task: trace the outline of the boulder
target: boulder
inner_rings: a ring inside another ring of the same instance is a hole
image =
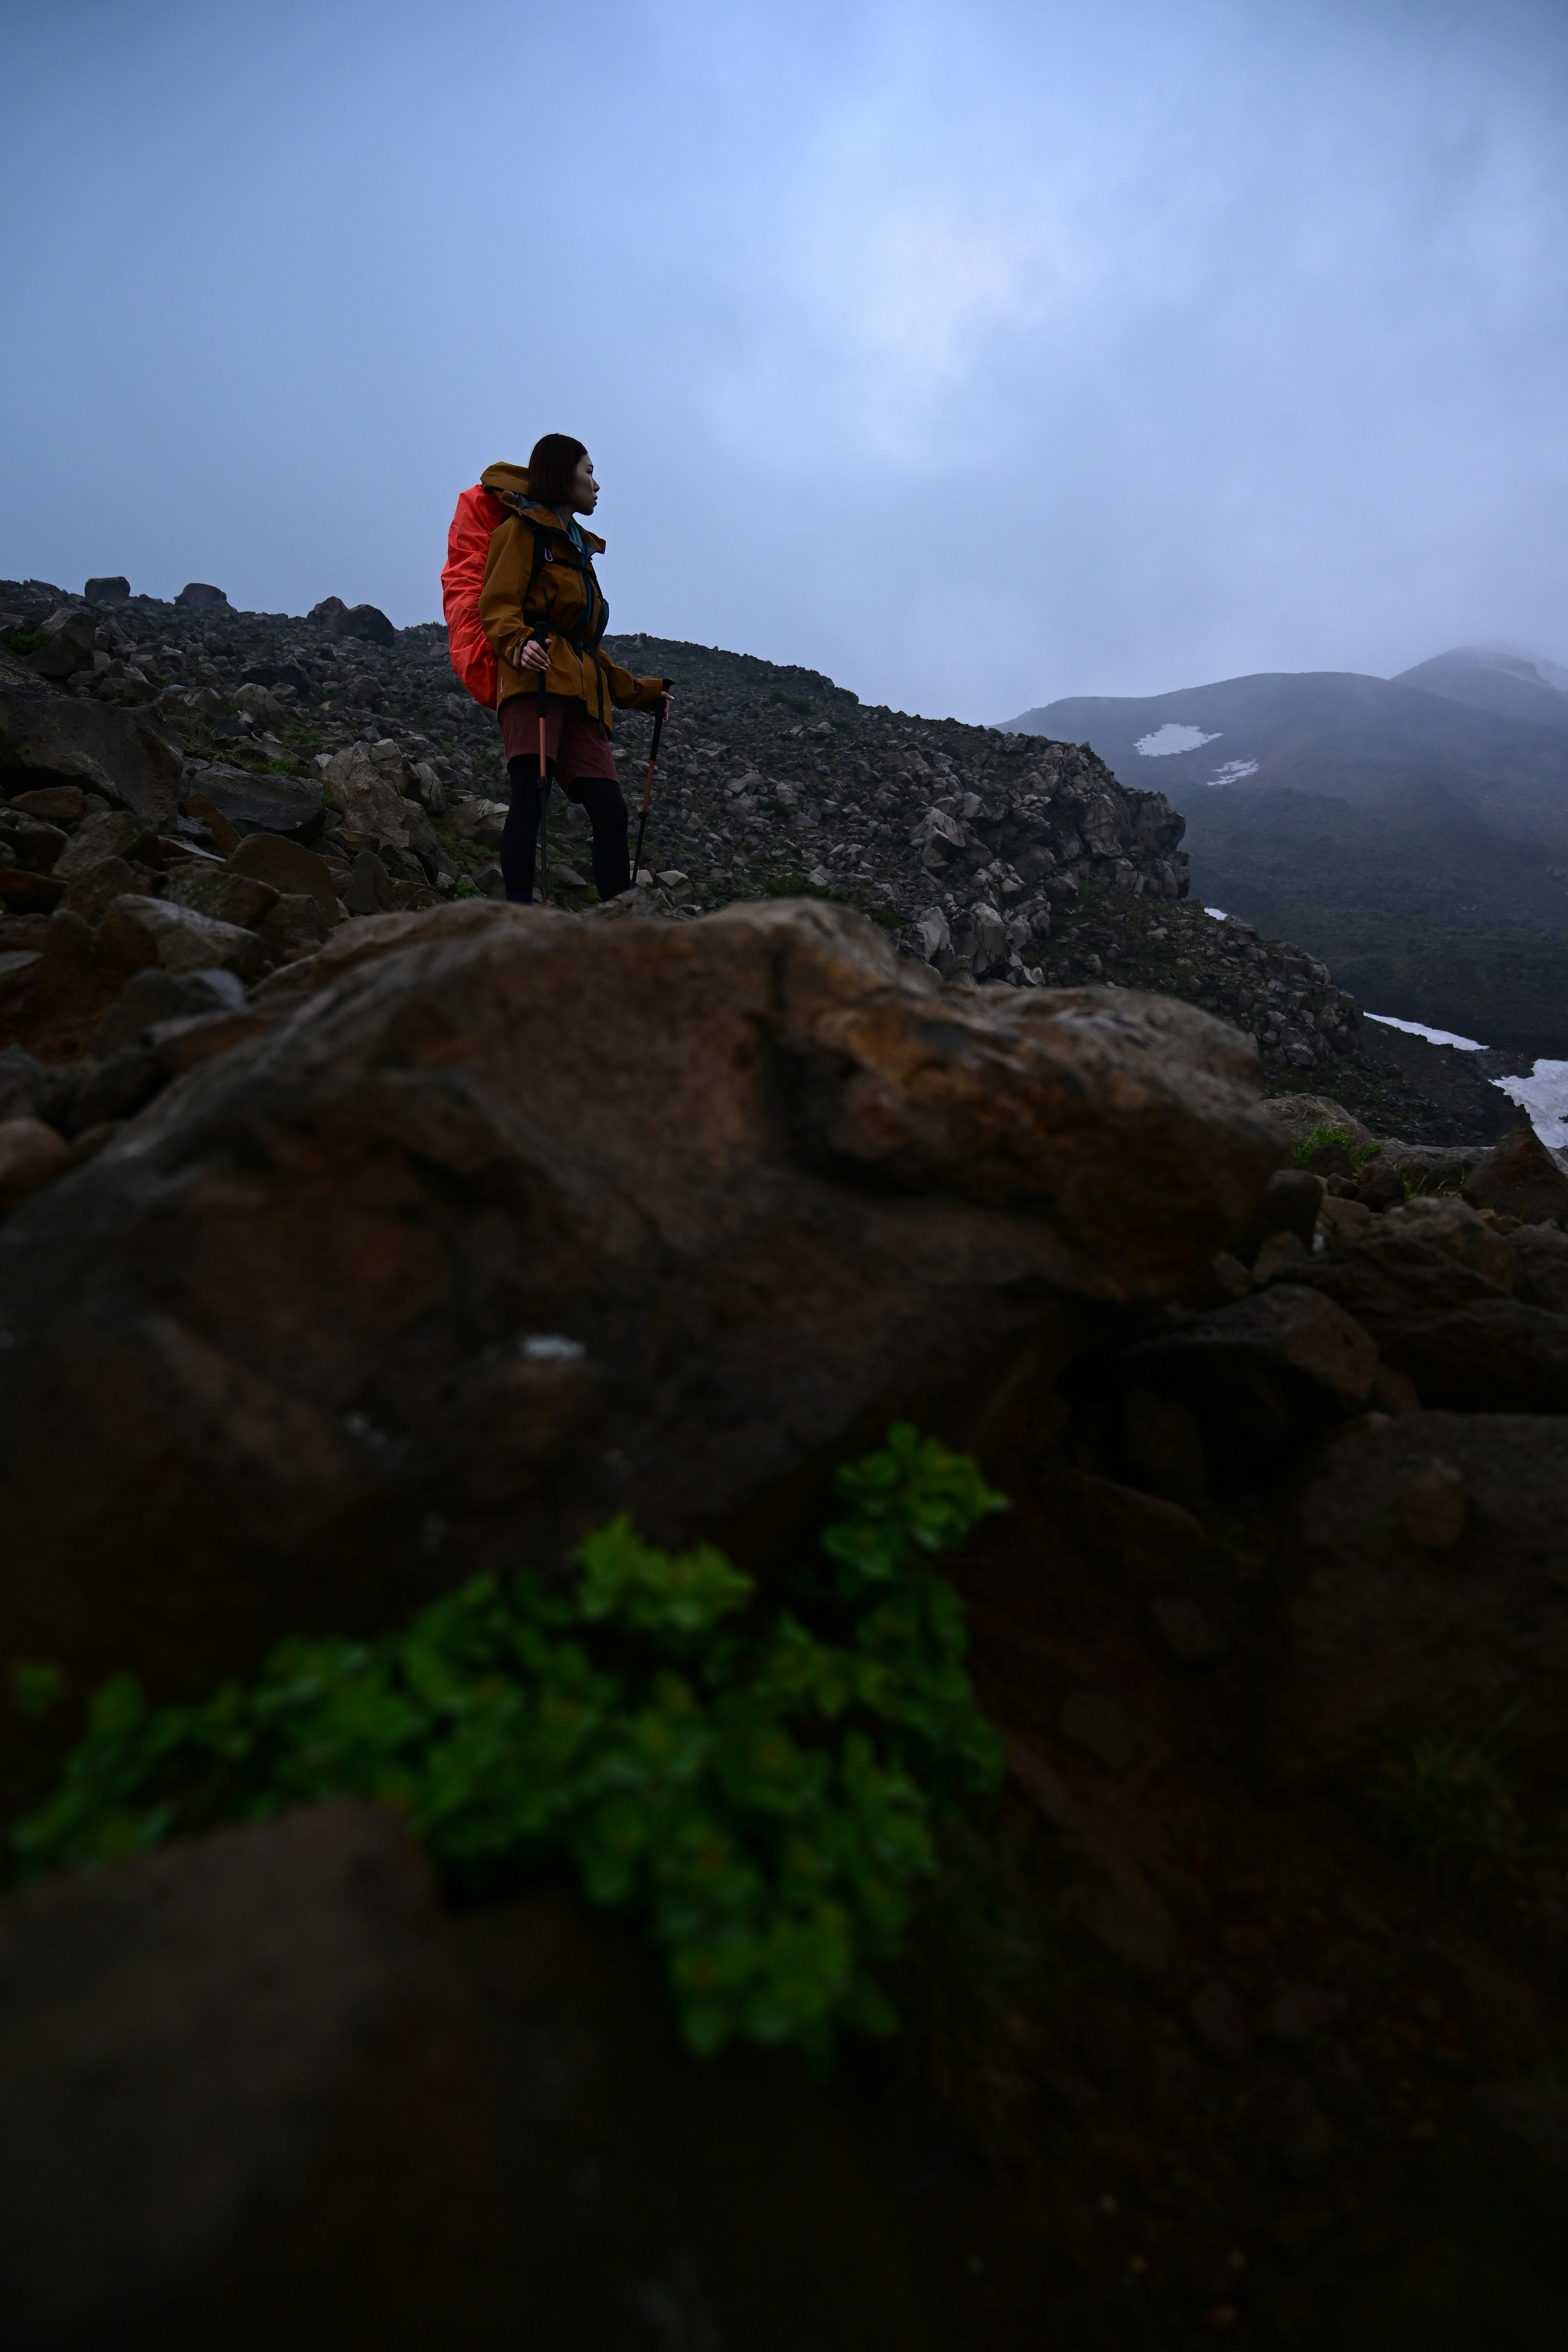
[[[1167,998],[946,991],[861,917],[816,902],[771,901],[686,925],[474,903],[342,926],[313,961],[336,984],[176,1083],[70,1181],[68,1214],[42,1197],[13,1217],[0,1244],[0,1307],[22,1345],[0,1352],[0,1475],[18,1571],[0,1584],[0,1655],[55,1657],[86,1675],[128,1665],[162,1688],[203,1686],[290,1633],[381,1626],[479,1570],[556,1563],[583,1530],[626,1508],[657,1541],[712,1535],[767,1573],[817,1519],[827,1469],[899,1415],[977,1445],[1003,1436],[1108,1307],[1182,1289],[1258,1196],[1277,1146],[1252,1093],[1256,1059],[1225,1026]],[[163,925],[204,919],[155,900],[121,900],[108,918],[167,962]]]
[[[0,1120],[0,1210],[7,1209],[68,1164],[70,1152],[60,1135],[52,1128],[31,1117],[22,1116]]]
[[[1520,1218],[1524,1223],[1560,1223],[1568,1215],[1568,1176],[1527,1119],[1510,1131],[1467,1177],[1461,1188],[1464,1199],[1473,1206]]]
[[[363,744],[355,744],[332,756],[321,771],[321,780],[350,834],[363,836],[366,845],[405,847],[409,845],[409,818],[415,813],[395,780]]]
[[[232,1015],[244,1007],[245,988],[231,971],[216,967],[176,972],[151,964],[135,972],[120,992],[94,1034],[93,1050],[105,1058],[139,1044],[154,1026],[216,1013]]]
[[[482,2249],[489,2153],[461,1972],[416,1853],[394,1815],[370,1805],[333,1804],[31,1888],[0,1912],[0,2303],[8,2352],[94,2344],[263,2347],[474,2342],[467,2275]]]
[[[175,974],[222,968],[245,980],[258,978],[270,963],[266,948],[254,932],[166,899],[127,893],[110,903],[99,928],[96,954],[100,971],[129,978],[135,970],[153,963]]]
[[[93,667],[97,626],[90,613],[80,607],[64,607],[45,621],[41,633],[46,642],[26,658],[26,667],[42,678],[61,681]]]
[[[1120,1364],[1128,1388],[1147,1390],[1185,1406],[1197,1416],[1211,1455],[1227,1457],[1236,1467],[1268,1468],[1330,1419],[1362,1410],[1368,1402],[1377,1361],[1377,1345],[1365,1329],[1328,1297],[1298,1283],[1285,1282],[1180,1324],[1173,1331],[1128,1349]]]
[[[172,876],[167,891],[167,900],[233,926],[259,929],[264,919],[279,902],[280,894],[270,884],[256,877],[238,874],[225,866],[192,866]]]
[[[68,884],[110,860],[142,861],[157,855],[158,835],[142,817],[125,810],[103,810],[85,818],[55,862],[56,877]]]
[[[320,778],[254,773],[246,770],[216,765],[201,770],[188,804],[195,811],[197,793],[241,836],[261,832],[289,836],[302,843],[316,838],[324,824],[324,803]]]
[[[325,860],[296,842],[273,835],[257,832],[244,838],[228,858],[230,871],[266,882],[281,895],[310,894],[331,924],[342,919],[332,877]]]
[[[1516,1706],[1510,1738],[1529,1769],[1560,1777],[1568,1769],[1568,1420],[1538,1415],[1459,1414],[1428,1411],[1349,1432],[1332,1445],[1300,1498],[1279,1559],[1281,1613],[1280,1656],[1262,1708],[1267,1761],[1279,1780],[1296,1787],[1373,1761],[1405,1739],[1435,1733],[1472,1743],[1487,1738]]]
[[[12,691],[0,683],[0,780],[10,792],[41,785],[73,784],[92,790],[161,828],[172,828],[177,813],[182,771],[180,753],[149,710],[120,711],[92,701],[49,693]]]
[[[89,869],[77,875],[66,887],[58,905],[79,916],[95,928],[115,898],[146,889],[152,877],[146,868],[135,866],[121,856],[110,856],[92,865]]]
[[[67,831],[74,831],[89,813],[87,798],[80,787],[74,785],[56,785],[12,794],[7,803],[9,810],[36,817],[52,825]]]
[[[1374,1138],[1362,1121],[1333,1099],[1307,1094],[1274,1097],[1267,1107],[1285,1148],[1291,1149],[1306,1140],[1316,1128],[1348,1131],[1358,1143],[1370,1143]]]
[[[681,2048],[654,1962],[634,1937],[554,1888],[448,1922],[437,1910],[419,1855],[392,1811],[339,1801],[28,1889],[0,1916],[0,2301],[7,2352],[108,2344],[268,2352],[275,2346],[481,2352],[518,2338],[554,2347],[744,2347],[751,2352],[936,2352],[931,2281],[858,2134],[792,2056],[745,2050],[699,2062]]]
[[[177,608],[201,612],[231,610],[226,592],[208,583],[194,582],[186,584],[174,600]]]
[[[396,642],[396,630],[386,615],[374,606],[365,603],[350,608],[342,600],[334,596],[324,600],[312,609],[307,618],[320,624],[332,636],[342,639],[356,639],[389,646]]]
[[[123,575],[110,575],[92,578],[86,582],[84,594],[89,604],[112,604],[128,601],[131,593],[129,580]]]

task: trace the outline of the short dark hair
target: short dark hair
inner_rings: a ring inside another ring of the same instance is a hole
[[[530,496],[546,504],[560,507],[569,499],[577,463],[586,453],[585,445],[572,436],[551,432],[535,443],[528,462]]]

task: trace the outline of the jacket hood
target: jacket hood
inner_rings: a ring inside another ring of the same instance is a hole
[[[500,495],[510,495],[526,499],[529,492],[529,477],[527,467],[503,462],[489,466],[480,477],[481,487]]]
[[[502,462],[489,467],[480,477],[481,487],[505,500],[520,513],[529,510],[531,500],[527,467]],[[589,548],[595,554],[605,552],[605,542],[579,520],[579,527]],[[537,509],[559,528],[559,518],[554,509],[542,506]]]

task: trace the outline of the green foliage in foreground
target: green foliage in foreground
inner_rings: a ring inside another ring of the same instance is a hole
[[[895,2022],[876,1971],[897,1955],[912,1880],[934,1870],[933,1824],[1000,1772],[998,1746],[975,1707],[964,1667],[965,1628],[956,1594],[926,1563],[1003,1504],[971,1460],[895,1425],[884,1450],[838,1472],[835,1486],[848,1511],[823,1532],[820,1559],[796,1576],[796,1604],[761,1622],[752,1582],[710,1546],[676,1557],[641,1543],[624,1517],[582,1543],[575,1591],[551,1593],[527,1574],[505,1590],[488,1577],[426,1610],[407,1631],[374,1642],[292,1642],[279,1649],[253,1686],[230,1685],[200,1705],[153,1708],[129,1676],[102,1688],[58,1790],[16,1835],[24,1871],[109,1858],[216,1822],[254,1820],[335,1793],[358,1792],[404,1809],[448,1885],[461,1895],[495,1884],[497,1872],[568,1866],[590,1901],[635,1915],[661,1953],[688,2042],[706,2053],[735,2036],[796,2043],[820,2063],[841,2028],[885,2032]]]
[[[1353,1171],[1358,1174],[1363,1163],[1383,1152],[1382,1141],[1360,1142],[1350,1129],[1329,1126],[1320,1123],[1294,1148],[1292,1156],[1297,1166],[1307,1169],[1318,1150],[1329,1145],[1342,1146],[1349,1155]]]

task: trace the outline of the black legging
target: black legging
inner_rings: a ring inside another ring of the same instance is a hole
[[[609,899],[629,889],[628,813],[618,782],[594,776],[574,781],[564,788],[568,796],[586,808],[593,833],[592,872],[601,900]],[[500,845],[500,856],[508,900],[532,903],[541,810],[537,757],[520,756],[507,762],[512,794]]]

